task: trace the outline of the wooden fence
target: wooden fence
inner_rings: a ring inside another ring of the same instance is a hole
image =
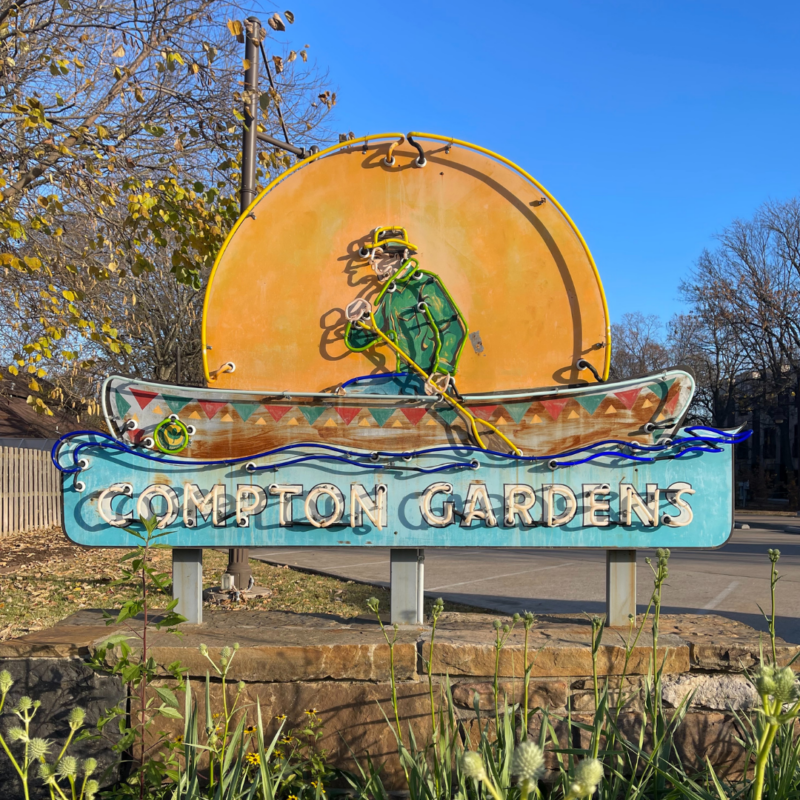
[[[61,507],[60,475],[52,463],[49,450],[44,450],[9,447],[0,447],[0,537],[16,532],[29,531],[62,525]]]

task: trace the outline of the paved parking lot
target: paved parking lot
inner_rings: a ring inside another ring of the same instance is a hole
[[[786,525],[800,525],[800,519],[782,516],[739,516],[738,522],[751,525],[751,530],[737,529],[726,545],[716,550],[673,551],[668,584],[664,590],[665,612],[712,612],[736,619],[763,631],[767,629],[758,605],[769,611],[769,562],[766,549],[778,547],[782,555],[779,566],[782,577],[778,586],[778,633],[785,639],[800,644],[800,534],[784,533]],[[427,548],[425,556],[425,588],[427,594],[509,613],[526,609],[537,613],[604,611],[605,585],[605,555],[602,551],[558,549],[461,549]],[[274,548],[251,551],[251,556],[282,564],[305,567],[345,578],[389,585],[389,551],[383,548],[350,550],[342,548]],[[639,551],[636,596],[642,610],[652,591],[651,572],[643,560],[651,551]]]

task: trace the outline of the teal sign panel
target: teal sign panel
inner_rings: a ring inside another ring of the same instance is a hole
[[[177,458],[151,458],[105,445],[101,439],[85,435],[67,440],[54,456],[61,468],[79,470],[63,475],[64,529],[72,541],[89,546],[131,546],[135,541],[123,527],[139,525],[139,517],[158,516],[160,528],[170,533],[160,541],[175,547],[378,546],[403,547],[586,547],[590,548],[717,547],[726,541],[733,527],[732,446],[658,453],[653,461],[608,455],[561,467],[545,461],[523,461],[482,452],[463,453],[457,463],[436,453],[370,461],[370,455],[337,459],[303,444],[281,453],[279,468],[265,458],[246,463],[201,465]]]

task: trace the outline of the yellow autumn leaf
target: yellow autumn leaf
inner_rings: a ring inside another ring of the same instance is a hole
[[[227,22],[228,29],[232,36],[241,37],[243,33],[243,27],[241,21],[237,20],[230,20],[230,18]]]
[[[120,44],[112,54],[114,58],[123,58],[125,55],[125,51],[124,46]]]

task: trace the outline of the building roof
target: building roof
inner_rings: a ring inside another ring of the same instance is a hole
[[[53,409],[53,416],[36,412],[32,406],[27,403],[28,391],[13,381],[3,381],[0,385],[0,438],[32,438],[55,439],[66,433],[82,429],[75,412],[64,409]]]

